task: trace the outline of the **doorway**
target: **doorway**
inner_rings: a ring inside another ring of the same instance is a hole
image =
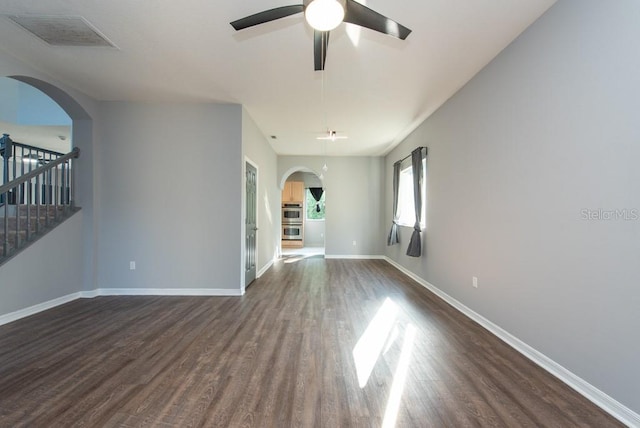
[[[285,259],[304,257],[324,257],[325,251],[325,202],[326,196],[322,181],[318,175],[308,170],[299,170],[290,174],[286,179],[282,194],[282,254]],[[302,214],[298,216],[287,215],[294,209]],[[292,229],[298,233],[291,233]],[[296,216],[296,221],[291,219]]]

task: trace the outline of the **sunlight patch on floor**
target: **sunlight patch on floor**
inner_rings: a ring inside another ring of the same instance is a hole
[[[405,336],[398,365],[395,372],[388,402],[382,426],[384,428],[391,428],[395,427],[396,422],[401,399],[405,384],[411,357],[413,350],[413,346],[416,334],[416,329],[412,324],[408,324],[406,329]]]
[[[293,263],[298,262],[307,258],[316,258],[320,256],[324,256],[325,251],[324,247],[305,247],[301,248],[283,248],[282,250],[281,257],[284,261],[284,263]]]
[[[352,353],[354,358],[359,385],[362,389],[365,387],[372,371],[389,336],[398,314],[398,306],[387,298],[367,327],[354,348]]]

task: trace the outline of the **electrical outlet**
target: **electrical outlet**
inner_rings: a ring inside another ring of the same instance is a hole
[[[474,276],[473,278],[472,276],[472,284],[474,288],[478,288],[478,278]]]
[[[357,243],[354,239],[353,244],[354,247],[355,245],[356,247]]]
[[[130,261],[130,265],[129,266],[130,270],[135,270],[136,268],[136,262],[134,261]]]

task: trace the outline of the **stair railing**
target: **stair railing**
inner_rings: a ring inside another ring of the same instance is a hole
[[[78,158],[80,152],[77,147],[67,154],[62,154],[14,142],[5,133],[0,142],[0,154],[3,158],[3,181],[8,180],[12,171],[14,178],[0,186],[0,217],[2,224],[0,246],[3,250],[0,259],[5,258],[19,249],[31,240],[34,235],[39,233],[67,215],[75,209],[75,185],[73,177],[72,159]],[[22,157],[20,167],[16,163],[16,149],[29,156]],[[23,214],[26,218],[26,227],[21,227]],[[35,151],[35,162],[30,150]],[[25,161],[37,165],[24,165]],[[22,174],[15,178],[19,170]],[[20,236],[23,231],[25,236]]]
[[[10,181],[28,172],[30,172],[38,166],[52,161],[64,155],[64,153],[54,151],[14,141],[10,138],[9,134],[3,134],[0,140],[0,155],[3,159],[2,169],[3,169],[2,179],[0,184],[6,184]]]

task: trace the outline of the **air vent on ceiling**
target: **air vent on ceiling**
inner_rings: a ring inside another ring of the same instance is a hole
[[[116,47],[103,36],[83,18],[79,16],[65,16],[7,15],[8,18],[17,24],[52,46],[70,46],[93,47]]]

